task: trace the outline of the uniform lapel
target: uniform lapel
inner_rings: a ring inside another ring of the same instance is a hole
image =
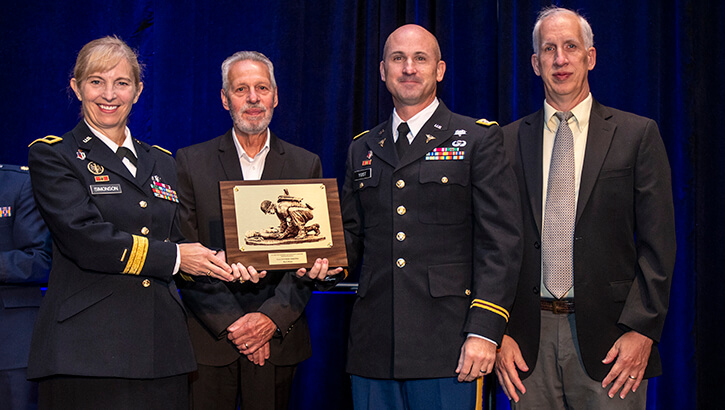
[[[526,185],[528,196],[533,214],[539,233],[541,233],[542,221],[542,211],[543,201],[542,196],[543,174],[543,131],[544,121],[543,116],[544,111],[543,108],[537,112],[521,121],[518,132],[519,144],[519,148],[521,156],[521,165]]]
[[[220,140],[218,157],[222,168],[225,174],[226,180],[242,180],[243,178],[241,167],[238,154],[234,143],[231,128]]]
[[[85,152],[87,162],[93,162],[104,167],[104,174],[109,171],[133,184],[138,186],[136,180],[123,163],[109,147],[92,133],[84,121],[81,121],[72,132],[79,148]]]
[[[394,140],[391,128],[392,120],[392,114],[391,118],[385,123],[380,126],[379,130],[373,129],[372,134],[367,140],[368,149],[373,152],[375,156],[379,158],[394,168],[398,164],[398,160],[394,145]]]
[[[143,188],[143,184],[149,179],[155,167],[155,160],[149,152],[150,147],[141,145],[137,140],[133,140],[134,147],[138,155],[136,175],[134,182],[139,188]]]
[[[431,117],[419,131],[404,158],[402,158],[398,165],[398,169],[408,165],[418,160],[426,154],[442,144],[454,135],[449,128],[451,113],[441,101],[438,107]]]
[[[613,135],[616,129],[616,124],[608,121],[611,116],[609,111],[595,100],[593,103],[590,116],[588,133],[584,160],[580,184],[579,195],[577,203],[577,211],[576,220],[578,221],[589,199],[612,141]]]

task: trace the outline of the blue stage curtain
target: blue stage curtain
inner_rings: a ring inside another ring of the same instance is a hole
[[[220,64],[229,54],[246,49],[262,51],[275,63],[280,100],[271,127],[281,137],[321,155],[325,176],[343,179],[345,153],[352,137],[390,116],[392,100],[379,76],[379,63],[387,34],[404,23],[419,23],[437,35],[448,67],[438,95],[453,111],[506,124],[541,107],[544,98],[541,82],[531,69],[531,31],[537,12],[547,1],[404,0],[392,1],[221,1],[166,0],[50,2],[28,0],[14,3],[0,14],[0,113],[3,129],[0,163],[26,164],[28,143],[47,134],[62,135],[78,122],[80,105],[67,89],[76,54],[86,41],[114,33],[138,50],[145,66],[144,91],[128,123],[135,137],[172,150],[222,135],[232,124],[220,101]],[[603,103],[657,120],[672,166],[678,241],[677,259],[668,318],[660,345],[665,374],[649,383],[649,409],[712,408],[719,402],[719,367],[725,360],[722,350],[725,285],[719,269],[725,264],[722,242],[724,228],[725,140],[716,125],[725,109],[724,57],[720,46],[725,38],[725,5],[705,0],[594,1],[556,1],[558,5],[580,10],[592,23],[598,62],[590,77],[593,96]],[[349,407],[349,379],[344,372],[347,325],[353,295],[316,293],[308,309],[313,334],[314,356],[300,366],[293,399],[295,409],[343,409]],[[499,394],[498,408],[509,408],[504,396]]]

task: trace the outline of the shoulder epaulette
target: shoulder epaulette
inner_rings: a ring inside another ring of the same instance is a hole
[[[171,156],[172,154],[171,152],[157,145],[152,145],[152,147],[157,149]]]
[[[24,166],[10,165],[0,164],[0,170],[7,171],[11,171],[23,173],[27,173],[29,171],[29,167],[28,166]]]
[[[485,126],[500,125],[495,121],[490,121],[484,118],[477,120],[476,123],[477,124]]]
[[[37,139],[28,145],[28,148],[37,142],[43,142],[48,144],[51,145],[56,143],[62,141],[62,138],[57,136],[51,135],[47,135],[46,137],[40,138]]]
[[[359,138],[369,132],[369,130],[367,130],[357,135],[353,138],[353,141]]]

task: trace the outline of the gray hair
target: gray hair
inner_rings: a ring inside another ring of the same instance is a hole
[[[592,48],[594,44],[593,37],[593,32],[589,23],[582,15],[575,11],[569,9],[553,6],[549,6],[541,10],[536,21],[532,34],[532,42],[534,54],[538,54],[539,48],[541,44],[540,41],[540,31],[542,22],[547,18],[562,13],[568,13],[573,15],[579,19],[584,45],[586,49]]]
[[[232,65],[237,62],[247,60],[260,62],[266,65],[268,70],[272,89],[276,89],[276,82],[274,74],[274,67],[271,61],[262,53],[255,51],[239,51],[226,59],[221,66],[223,85],[223,90],[228,93],[230,85],[228,76]]]

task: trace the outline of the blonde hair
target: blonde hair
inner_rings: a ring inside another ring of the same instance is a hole
[[[85,80],[91,74],[99,72],[105,72],[111,69],[118,64],[121,60],[125,58],[131,67],[134,84],[137,89],[141,81],[142,73],[142,68],[138,61],[137,53],[129,47],[123,40],[115,36],[108,36],[94,40],[88,43],[79,51],[73,71],[73,77],[79,83]]]

